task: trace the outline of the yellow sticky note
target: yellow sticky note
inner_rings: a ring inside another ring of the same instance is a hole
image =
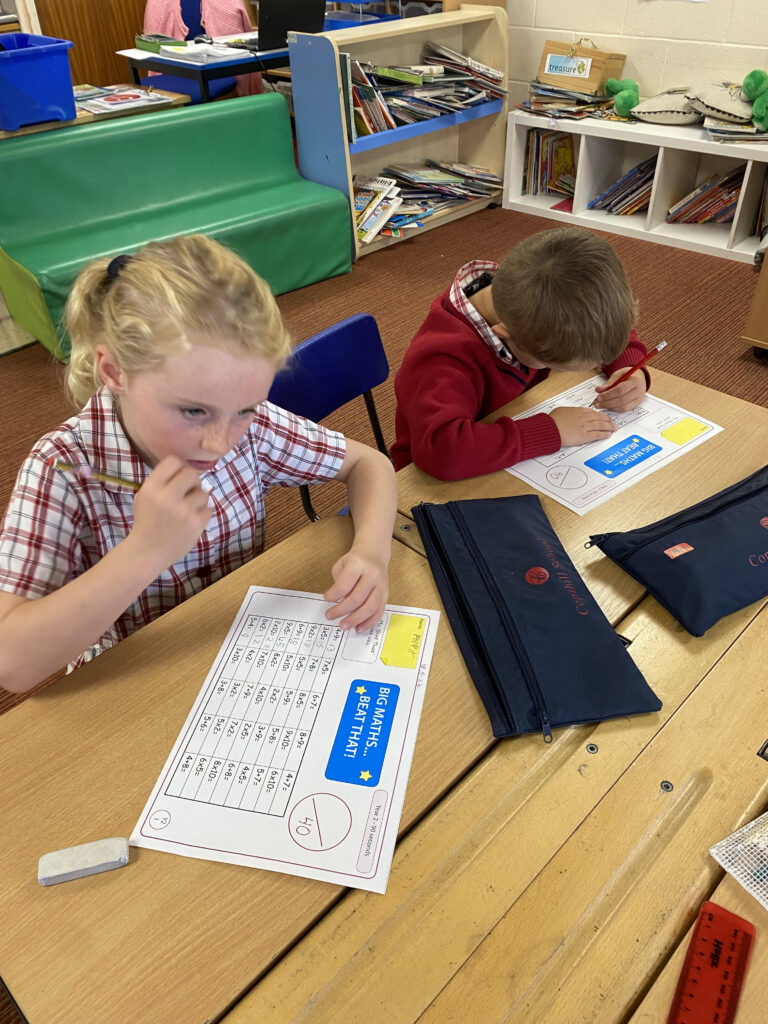
[[[672,443],[679,445],[685,444],[692,440],[696,437],[710,429],[709,425],[697,421],[690,417],[686,417],[661,432],[661,436]]]
[[[415,669],[421,647],[426,621],[424,617],[420,617],[393,613],[390,618],[381,654],[381,659],[384,664],[402,668]]]

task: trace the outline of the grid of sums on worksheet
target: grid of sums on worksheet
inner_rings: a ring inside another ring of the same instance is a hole
[[[132,845],[299,874],[383,891],[394,846],[440,612],[388,606],[381,620],[365,632],[343,631],[324,614],[332,607],[319,595],[252,587],[232,625],[131,837]]]

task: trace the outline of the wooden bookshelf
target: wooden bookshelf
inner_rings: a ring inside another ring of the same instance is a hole
[[[383,64],[419,64],[423,42],[431,39],[503,71],[506,85],[508,18],[501,8],[470,6],[454,12],[376,23],[320,34],[290,33],[288,37],[299,166],[302,176],[341,190],[350,201],[350,220],[354,228],[352,175],[378,176],[387,163],[422,163],[427,157],[443,161],[456,161],[488,168],[500,176],[503,172],[507,111],[507,99],[490,101],[473,108],[367,136],[350,145],[347,137],[338,52],[348,52],[355,59]],[[407,232],[406,239],[460,216],[467,215],[500,199],[498,194],[487,199],[472,201],[427,219],[422,228]],[[404,239],[383,237],[360,246],[353,229],[353,259]]]
[[[571,224],[626,235],[744,262],[751,262],[760,240],[752,233],[768,166],[768,146],[747,143],[731,144],[712,141],[701,126],[677,126],[614,122],[588,118],[578,121],[556,119],[556,130],[573,134],[576,168],[576,181],[572,213],[552,209],[562,196],[522,194],[527,134],[532,129],[552,128],[548,118],[515,110],[509,114],[502,206]],[[727,171],[747,162],[738,204],[732,222],[723,224],[707,223],[666,223],[668,208],[689,193],[711,173]],[[638,163],[654,154],[658,156],[648,210],[628,216],[587,209],[587,203]]]

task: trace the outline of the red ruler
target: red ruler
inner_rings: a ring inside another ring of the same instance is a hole
[[[666,1024],[732,1024],[755,935],[755,929],[752,924],[714,903],[707,901],[702,904],[689,945]]]

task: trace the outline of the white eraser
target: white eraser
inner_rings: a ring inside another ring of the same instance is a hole
[[[115,837],[96,841],[48,853],[40,857],[38,867],[38,882],[42,885],[51,885],[125,866],[129,859],[129,847],[127,838]]]

